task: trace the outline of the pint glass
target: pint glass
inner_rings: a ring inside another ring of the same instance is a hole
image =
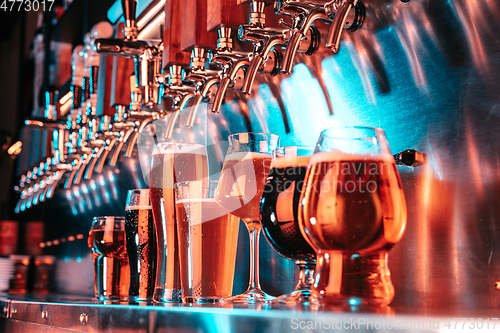
[[[182,292],[184,302],[211,303],[217,302],[232,295],[239,224],[239,219],[217,204],[214,198],[214,194],[218,181],[194,181],[175,184],[177,225],[178,231]]]
[[[155,224],[157,239],[157,270],[154,296],[154,300],[158,302],[180,302],[182,298],[179,267],[178,240],[175,213],[175,205],[174,184],[178,182],[208,179],[208,164],[205,147],[199,144],[170,142],[163,142],[154,146],[152,159],[150,177],[150,193],[153,216]]]

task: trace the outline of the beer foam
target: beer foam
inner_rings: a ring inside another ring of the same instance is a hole
[[[286,156],[282,157],[279,157],[272,161],[271,168],[284,168],[291,167],[308,166],[310,161],[311,157],[307,156]]]
[[[240,161],[254,159],[267,159],[272,158],[271,154],[256,152],[235,152],[237,153],[232,153],[227,155],[224,161],[228,161],[233,160]]]
[[[205,146],[201,144],[194,143],[178,142],[162,142],[155,145],[152,155],[179,152],[188,152],[202,149],[205,154]]]
[[[130,206],[126,206],[125,210],[133,210],[148,209],[152,209],[150,205],[132,205]]]
[[[387,153],[373,154],[352,154],[346,153],[338,150],[334,150],[329,152],[323,152],[315,153],[311,158],[310,164],[315,164],[323,162],[351,161],[363,161],[367,160],[374,161],[389,163],[395,163],[393,156]]]

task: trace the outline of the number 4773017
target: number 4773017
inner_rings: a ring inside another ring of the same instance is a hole
[[[17,11],[51,11],[55,0],[1,0],[0,11],[10,12]]]
[[[477,329],[494,329],[497,323],[498,318],[485,318],[487,319],[479,318],[448,318],[444,325],[448,329]]]

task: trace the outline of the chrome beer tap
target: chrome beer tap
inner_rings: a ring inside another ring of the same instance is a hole
[[[185,126],[189,128],[193,126],[199,106],[203,99],[204,99],[210,95],[215,93],[211,88],[220,83],[221,70],[207,69],[206,66],[206,62],[208,59],[208,53],[202,48],[194,47],[191,53],[191,69],[186,80],[190,80],[194,82],[195,88],[193,100],[190,111],[186,120]]]
[[[217,49],[210,62],[220,66],[221,66],[222,72],[220,76],[220,80],[217,92],[214,98],[212,109],[212,112],[219,113],[227,89],[232,83],[232,88],[239,89],[242,87],[242,83],[245,76],[245,70],[250,64],[250,57],[252,53],[246,52],[237,52],[233,50],[233,42],[231,36],[232,28],[224,26],[218,30],[219,39],[218,37]]]
[[[260,1],[251,1],[250,6],[251,12],[248,25],[240,25],[238,32],[238,36],[239,40],[253,43],[254,47],[252,58],[245,77],[241,91],[246,94],[250,94],[257,71],[260,70],[273,76],[278,74],[280,70],[281,61],[283,57],[281,52],[276,49],[277,46],[286,46],[286,37],[287,29],[265,28],[265,15],[264,13],[265,3]]]
[[[158,104],[161,93],[161,85],[158,84],[157,77],[161,75],[161,62],[163,47],[161,42],[157,45],[153,45],[153,43],[140,40],[137,40],[137,29],[135,19],[137,0],[122,0],[122,7],[125,20],[124,35],[124,39],[104,39],[100,38],[95,41],[94,48],[97,53],[107,54],[126,57],[134,59],[135,67],[136,86],[141,89],[143,99],[142,103],[148,106],[152,107],[156,104]]]
[[[297,52],[303,52],[310,55],[317,50],[320,37],[317,29],[312,26],[315,20],[320,20],[330,23],[331,21],[325,12],[324,6],[328,1],[312,0],[277,0],[275,3],[275,10],[277,14],[292,18],[292,24],[280,19],[280,24],[286,25],[289,29],[287,38],[287,46],[284,53],[281,72],[287,74],[291,74],[293,65],[293,61]]]
[[[344,29],[348,30],[352,32],[361,27],[363,23],[365,15],[365,8],[363,3],[358,0],[333,0],[324,5],[325,12],[333,21],[327,40],[326,47],[330,48],[335,53],[339,51],[341,34]]]

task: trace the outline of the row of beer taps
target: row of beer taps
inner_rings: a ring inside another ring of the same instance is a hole
[[[198,109],[203,101],[211,103],[211,110],[216,113],[220,112],[227,89],[235,89],[250,95],[257,72],[271,75],[292,73],[295,56],[299,52],[311,55],[318,49],[321,37],[319,30],[312,24],[318,20],[331,24],[326,44],[334,53],[338,51],[343,30],[355,31],[363,24],[365,9],[361,0],[275,0],[274,5],[275,12],[289,19],[280,19],[281,28],[267,27],[264,11],[266,3],[262,1],[250,1],[249,23],[238,26],[237,36],[240,41],[253,43],[253,52],[235,51],[233,40],[233,27],[221,25],[218,31],[217,47],[214,51],[195,46],[191,52],[191,63],[189,67],[174,64],[169,66],[167,72],[162,70],[163,42],[139,40],[135,17],[137,0],[122,0],[125,23],[123,39],[111,38],[114,28],[104,21],[96,25],[85,39],[85,45],[75,48],[72,61],[72,82],[73,104],[68,116],[58,119],[56,111],[57,93],[46,92],[45,118],[41,119],[26,119],[26,125],[50,130],[53,134],[52,142],[53,150],[52,155],[21,177],[15,189],[21,195],[15,212],[23,211],[52,197],[59,184],[63,182],[65,190],[79,184],[84,179],[90,179],[94,173],[101,173],[105,165],[116,166],[121,152],[127,157],[132,157],[136,140],[145,127],[160,118],[168,116],[165,137],[169,138],[175,128],[179,115],[189,104],[190,108],[185,126],[193,127]],[[131,101],[129,106],[117,105],[114,117],[96,114],[97,79],[100,54],[133,58],[135,65],[135,74],[132,78]],[[171,110],[160,110],[161,98],[171,99]]]

